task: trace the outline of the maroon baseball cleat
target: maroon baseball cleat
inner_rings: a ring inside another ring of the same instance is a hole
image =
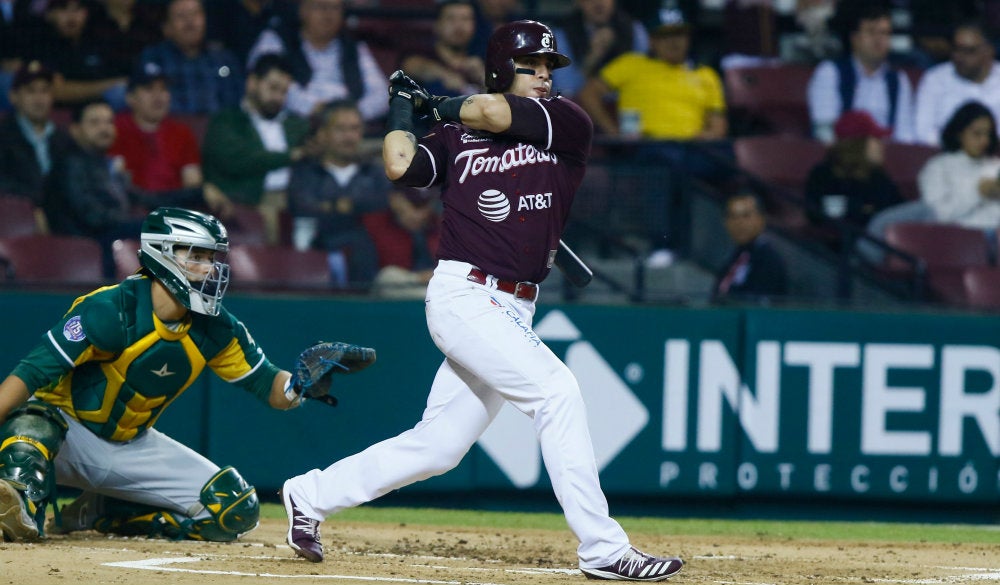
[[[322,562],[324,557],[320,533],[320,521],[311,518],[302,513],[295,504],[287,488],[283,488],[279,493],[281,497],[288,517],[289,525],[286,540],[290,547],[295,551],[297,555],[315,563]]]
[[[660,581],[665,580],[679,572],[683,566],[683,562],[680,558],[672,557],[656,557],[643,553],[632,546],[619,560],[606,567],[598,568],[580,568],[588,579],[640,581]]]

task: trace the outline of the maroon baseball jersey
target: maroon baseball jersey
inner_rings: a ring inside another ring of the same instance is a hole
[[[541,282],[551,269],[560,238],[578,187],[584,175],[594,128],[587,114],[570,100],[559,97],[541,99],[504,95],[512,110],[512,125],[507,131],[497,134],[477,131],[456,123],[440,123],[426,136],[420,139],[416,154],[408,170],[397,182],[416,187],[442,186],[443,216],[441,238],[437,255],[438,259],[468,262],[501,279]]]

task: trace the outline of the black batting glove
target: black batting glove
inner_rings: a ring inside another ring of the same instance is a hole
[[[390,104],[396,99],[403,99],[411,103],[413,107],[413,113],[419,115],[426,115],[431,113],[429,108],[431,100],[430,94],[418,83],[401,70],[397,70],[389,77],[389,94]]]

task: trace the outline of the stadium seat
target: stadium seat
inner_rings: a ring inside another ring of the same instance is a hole
[[[920,197],[917,179],[919,173],[926,163],[928,159],[938,153],[939,149],[926,145],[889,142],[885,147],[885,157],[884,166],[887,173],[893,180],[899,188],[901,195],[908,200],[916,200]]]
[[[35,234],[11,238],[0,238],[0,257],[6,258],[10,264],[11,275],[14,282],[37,284],[94,285],[103,283],[102,270],[101,250],[96,241],[84,237]]]
[[[317,250],[298,251],[291,246],[232,245],[228,256],[232,277],[231,286],[233,290],[246,289],[291,290],[322,290],[331,288],[331,280],[325,252]]]
[[[112,249],[116,272],[116,279],[121,280],[134,273],[140,268],[140,264],[137,254],[140,244],[139,240],[129,239],[121,239],[113,242]]]
[[[231,244],[254,245],[264,245],[266,241],[264,219],[255,207],[246,205],[235,204],[232,217],[227,217],[224,222],[227,227]]]
[[[988,266],[967,267],[963,272],[963,280],[966,302],[971,308],[986,309],[1000,309],[1000,267]]]
[[[811,169],[825,157],[826,148],[821,142],[808,138],[767,135],[737,138],[733,142],[738,167],[768,182],[795,191],[801,192]]]
[[[735,135],[758,134],[762,133],[787,134],[805,137],[812,135],[806,93],[809,80],[812,74],[812,67],[799,64],[782,64],[744,67],[734,67],[726,69],[723,76],[728,106],[733,124],[732,130]]]
[[[7,238],[37,234],[37,227],[34,206],[31,201],[23,197],[7,196],[0,195],[0,237]]]
[[[804,186],[810,170],[825,156],[826,149],[823,144],[813,139],[783,135],[765,135],[736,138],[733,143],[737,165],[740,169],[763,181],[775,191],[785,195],[773,195],[765,200],[768,214],[778,225],[795,230],[802,229],[807,223],[804,211]]]
[[[982,231],[949,224],[921,223],[896,223],[886,227],[885,240],[889,245],[922,259],[926,265],[927,285],[933,298],[951,304],[965,304],[964,270],[970,267],[989,265],[989,242]],[[890,274],[907,274],[911,266],[899,256],[889,254],[886,261],[886,268]]]

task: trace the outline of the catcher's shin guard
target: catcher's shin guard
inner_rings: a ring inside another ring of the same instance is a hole
[[[93,528],[101,532],[127,536],[163,537],[178,540],[186,539],[222,542],[234,541],[257,526],[259,521],[259,501],[254,487],[250,486],[233,467],[227,467],[221,470],[206,483],[200,494],[201,508],[188,515],[110,498],[103,498],[102,507],[103,514],[94,521]],[[200,518],[194,518],[206,510],[210,515]]]
[[[0,481],[13,490],[17,492],[22,501],[23,510],[17,514],[12,513],[10,495],[6,494],[4,504],[9,507],[1,512],[8,518],[4,522],[8,537],[33,538],[44,535],[43,530],[46,505],[56,497],[54,460],[65,438],[68,426],[57,408],[40,401],[31,401],[12,411],[0,429]],[[12,533],[19,532],[10,528],[13,518],[22,514],[30,515],[35,525],[35,535],[28,534],[30,530],[20,530],[21,535]]]

